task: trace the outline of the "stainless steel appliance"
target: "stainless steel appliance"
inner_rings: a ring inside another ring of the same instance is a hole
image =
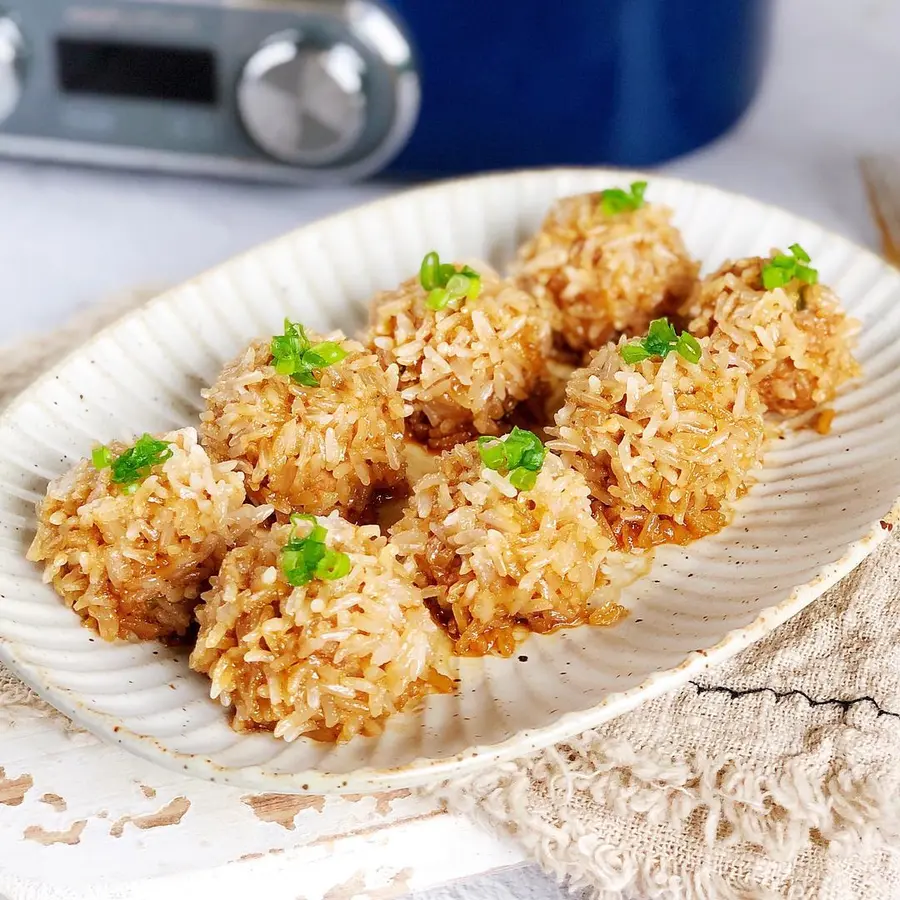
[[[0,0],[0,153],[36,158],[315,183],[356,179],[382,170],[429,175],[515,166],[607,163],[645,166],[685,152],[718,136],[738,119],[754,95],[764,60],[771,0],[467,0]]]
[[[369,0],[0,0],[0,153],[45,159],[314,183],[359,178],[381,169],[405,143],[417,119],[419,86],[410,44],[402,27],[386,6]]]

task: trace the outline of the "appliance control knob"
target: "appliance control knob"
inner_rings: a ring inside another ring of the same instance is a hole
[[[363,83],[367,66],[360,54],[349,44],[339,43],[329,47],[311,45],[283,36],[266,44],[250,60],[244,70],[238,89],[238,102],[243,122],[254,141],[265,151],[282,162],[311,166],[329,165],[341,159],[356,145],[365,126],[367,106]]]
[[[24,81],[24,43],[20,29],[10,17],[0,15],[0,122],[4,121],[14,111],[20,99]]]
[[[419,105],[419,83],[410,45],[397,20],[381,5],[362,0],[332,6],[339,11],[323,28],[321,21],[310,19],[309,26],[273,35],[249,58],[237,83],[237,105],[244,128],[257,147],[280,162],[309,170],[312,180],[348,180],[374,173],[402,148],[415,123]]]

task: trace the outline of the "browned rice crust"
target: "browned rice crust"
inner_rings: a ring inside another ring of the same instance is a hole
[[[691,293],[700,266],[689,256],[679,231],[672,225],[670,209],[649,203],[634,211],[605,216],[600,205],[602,192],[563,198],[554,205],[537,234],[521,247],[513,270],[524,290],[552,301],[557,311],[553,324],[559,340],[580,353],[595,349],[620,334],[643,334],[651,320],[674,310]]]
[[[271,508],[244,506],[243,476],[234,470],[234,463],[212,463],[198,443],[193,427],[163,435],[174,454],[159,466],[130,494],[111,482],[111,470],[97,471],[87,459],[50,484],[38,511],[38,529],[27,558],[45,564],[44,580],[51,583],[66,603],[105,639],[137,640],[182,637],[189,631],[194,607],[230,543],[249,528],[271,514]],[[115,441],[109,448],[117,456],[128,447]]]
[[[523,631],[543,632],[587,622],[599,625],[612,624],[625,614],[616,601],[623,579],[619,570],[611,574],[610,568],[625,561],[612,561],[609,530],[593,520],[588,487],[582,476],[548,453],[534,489],[517,493],[506,477],[483,466],[476,442],[458,445],[443,455],[438,471],[419,480],[403,517],[391,530],[391,540],[412,576],[423,589],[430,608],[454,640],[456,652],[464,655],[511,654]]]
[[[338,509],[351,519],[362,515],[374,491],[405,484],[402,451],[405,407],[398,392],[398,367],[383,369],[374,355],[338,333],[328,339],[339,340],[348,355],[344,360],[319,372],[320,387],[306,387],[275,371],[271,363],[270,340],[256,340],[239,357],[226,366],[215,384],[205,392],[206,409],[201,416],[201,439],[213,460],[233,459],[246,477],[247,493],[254,502],[271,503],[282,515],[295,511],[319,515]],[[319,335],[309,334],[311,342],[323,340]]]
[[[404,400],[412,408],[407,427],[411,436],[435,449],[444,449],[478,434],[500,434],[504,429],[503,420],[524,400],[540,389],[547,373],[545,360],[552,344],[548,307],[502,279],[485,264],[475,262],[471,265],[482,275],[482,291],[479,298],[436,312],[425,306],[427,294],[415,276],[394,290],[383,292],[374,298],[371,325],[366,340],[385,366],[400,366],[399,384]]]
[[[761,270],[770,258],[752,257],[724,264],[720,269],[700,282],[681,312],[691,332],[698,336],[711,336],[711,350],[744,367],[768,411],[788,418],[805,414],[804,421],[811,421],[816,410],[834,399],[839,388],[846,382],[859,376],[860,369],[852,353],[859,324],[846,316],[832,290],[823,284],[805,285],[793,280],[783,288],[767,291],[763,288]]]
[[[676,352],[631,366],[620,355],[620,346],[611,345],[597,352],[589,366],[575,372],[566,389],[567,403],[556,417],[555,439],[548,445],[585,476],[594,496],[598,522],[607,522],[611,539],[623,550],[645,550],[662,543],[682,544],[717,531],[728,523],[730,505],[748,489],[750,470],[761,463],[764,428],[760,400],[741,368],[724,368],[705,350],[699,364],[691,364]]]
[[[357,527],[333,514],[318,521],[327,528],[326,545],[349,554],[353,568],[345,578],[291,587],[281,570],[281,551],[291,532],[290,525],[258,529],[246,544],[229,552],[196,614],[201,628],[191,659],[192,668],[211,677],[211,696],[233,711],[233,726],[237,731],[273,730],[276,737],[291,741],[301,736],[345,742],[357,734],[377,734],[386,718],[432,691],[448,692],[454,687],[447,673],[447,642],[423,605],[422,594],[398,564],[393,550],[375,526]]]

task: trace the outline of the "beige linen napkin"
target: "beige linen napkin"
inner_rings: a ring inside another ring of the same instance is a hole
[[[896,900],[900,892],[900,537],[891,537],[863,565],[813,605],[764,640],[680,690],[650,702],[604,726],[531,757],[495,766],[483,774],[437,789],[449,805],[513,833],[548,871],[601,898],[638,897],[642,900],[750,900],[754,898]],[[80,316],[68,328],[0,354],[0,404],[66,351],[143,298],[135,294]],[[0,667],[0,705],[8,713],[57,715]]]

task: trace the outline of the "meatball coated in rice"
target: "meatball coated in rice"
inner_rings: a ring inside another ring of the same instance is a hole
[[[351,519],[362,515],[374,491],[405,485],[402,445],[404,430],[404,406],[398,391],[398,372],[396,366],[383,369],[375,356],[353,340],[337,337],[347,357],[316,372],[319,386],[306,386],[274,368],[270,341],[255,340],[242,355],[226,366],[215,384],[204,393],[206,408],[201,417],[201,439],[213,460],[234,460],[245,475],[248,496],[255,502],[272,504],[282,515],[294,512],[325,514],[337,509]]]
[[[559,340],[580,354],[598,348],[621,333],[632,334],[643,333],[651,320],[678,307],[691,292],[700,266],[690,258],[679,231],[671,223],[671,210],[651,204],[609,215],[603,211],[602,192],[566,197],[555,204],[537,234],[521,247],[513,270],[525,291],[553,302],[556,310],[554,325]]]
[[[106,640],[172,638],[185,635],[191,626],[193,609],[231,542],[270,514],[271,508],[246,506],[242,474],[236,472],[234,463],[213,463],[197,442],[196,430],[188,428],[162,436],[172,454],[133,489],[114,483],[111,468],[97,469],[86,459],[49,485],[45,499],[39,504],[37,533],[27,555],[30,560],[45,563],[44,581],[51,582],[64,601]],[[121,455],[127,446],[115,442],[108,447],[111,454]]]
[[[506,476],[484,466],[476,441],[458,446],[443,455],[438,471],[419,480],[402,519],[391,529],[391,540],[416,582],[423,587],[429,607],[454,640],[456,652],[463,655],[512,654],[520,631],[544,632],[581,623],[612,624],[626,613],[615,601],[619,590],[611,585],[609,529],[600,527],[592,517],[589,489],[582,475],[566,467],[554,454],[547,454],[533,489],[518,491]]]
[[[366,342],[379,356],[383,365],[400,367],[399,385],[404,400],[412,409],[407,428],[411,436],[434,449],[444,449],[479,434],[497,435],[503,430],[502,422],[518,405],[541,387],[546,375],[545,358],[552,344],[548,308],[499,276],[484,264],[475,264],[481,279],[481,293],[477,296],[435,311],[426,304],[427,294],[418,277],[409,279],[396,290],[380,293],[373,302],[372,321]]]
[[[233,726],[237,731],[269,730],[289,742],[301,736],[344,742],[357,734],[377,734],[384,719],[431,691],[449,692],[453,685],[446,673],[447,641],[424,607],[421,593],[398,564],[393,550],[375,526],[354,526],[334,514],[316,521],[327,530],[325,541],[329,548],[349,555],[348,575],[332,580],[314,580],[293,588],[282,569],[282,553],[293,532],[289,524],[258,530],[245,544],[229,552],[196,614],[201,628],[189,665],[212,679],[211,696],[233,711]]]
[[[764,429],[760,399],[742,370],[735,367],[724,368],[704,349],[699,363],[690,363],[674,350],[663,359],[653,357],[631,366],[622,359],[620,346],[611,345],[597,352],[588,367],[578,370],[567,385],[567,403],[556,416],[555,438],[548,446],[584,475],[591,488],[598,520],[607,522],[610,537],[621,550],[646,550],[663,543],[683,544],[719,530],[728,522],[728,506],[747,491],[749,472],[761,462]]]
[[[746,369],[768,412],[790,417],[810,412],[833,400],[840,386],[859,375],[861,371],[852,354],[858,323],[847,317],[832,290],[821,284],[806,284],[794,279],[784,286],[766,291],[762,281],[762,269],[771,259],[755,257],[727,263],[700,283],[682,310],[690,331],[698,336],[711,335],[710,347]]]

